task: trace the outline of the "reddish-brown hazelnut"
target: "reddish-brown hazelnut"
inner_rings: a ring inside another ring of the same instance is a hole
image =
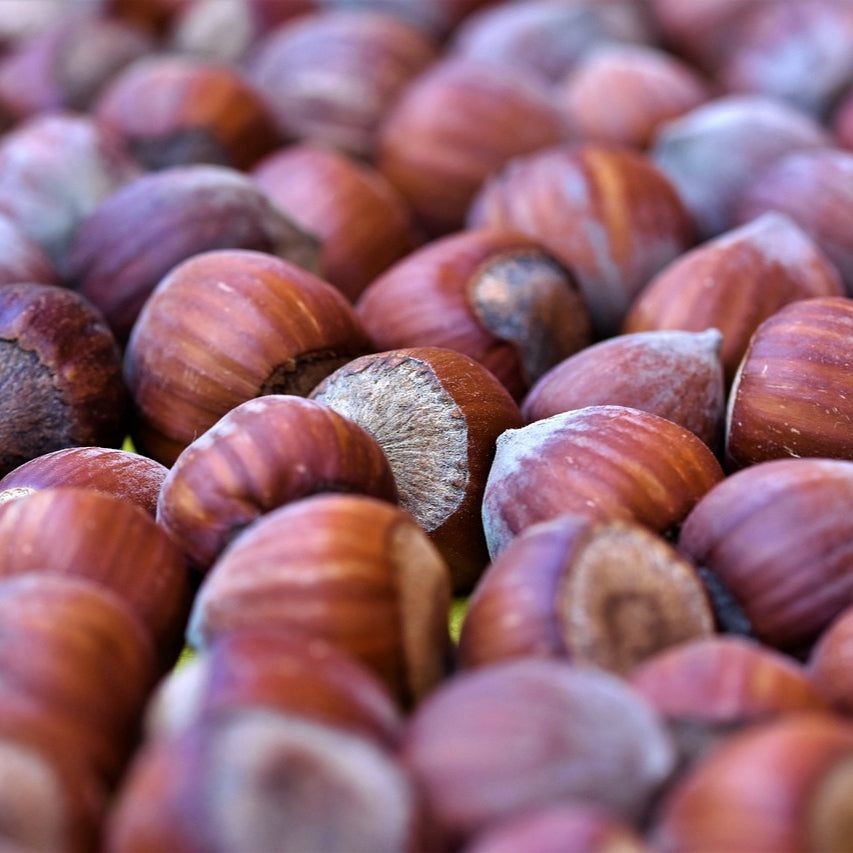
[[[252,708],[270,708],[349,731],[372,739],[389,748],[396,748],[403,726],[402,713],[385,684],[365,665],[329,641],[284,627],[267,625],[234,629],[216,638],[204,651],[200,651],[161,681],[147,706],[145,732],[148,739],[169,737],[210,717]]]
[[[721,448],[726,397],[720,350],[722,335],[717,329],[709,328],[698,332],[672,330],[626,333],[596,343],[581,350],[553,367],[532,386],[522,401],[521,410],[527,423],[590,405],[621,405],[643,410],[666,418],[691,430],[715,451]]]
[[[202,164],[168,167],[132,180],[102,200],[80,224],[69,249],[67,280],[102,312],[120,344],[124,345],[144,303],[161,279],[178,263],[200,253],[220,249],[247,249],[282,257],[314,272],[319,266],[319,246],[315,237],[300,228],[246,175],[230,167]]]
[[[768,95],[754,94],[732,94],[715,98],[661,125],[648,150],[651,159],[673,184],[689,212],[701,239],[708,239],[734,227],[738,222],[736,206],[744,190],[777,159],[792,151],[830,146],[832,141],[828,130],[798,109]]]
[[[115,75],[92,105],[92,114],[102,123],[120,135],[136,159],[149,170],[191,163],[208,163],[246,169],[278,145],[280,138],[271,115],[261,98],[236,67],[185,55],[153,55],[140,58]]]
[[[853,378],[850,367],[853,356],[853,298],[839,296],[799,300],[786,305],[759,325],[752,337],[730,391],[726,427],[726,463],[732,469],[779,457],[821,457],[853,460],[853,439],[849,427],[853,419]]]
[[[131,431],[137,449],[170,466],[185,447],[236,405],[260,395],[272,393],[306,395],[321,379],[346,362],[373,349],[353,307],[335,287],[293,263],[262,252],[236,249],[204,252],[183,261],[163,279],[146,302],[134,326],[125,355],[125,377],[136,407]]]
[[[531,525],[569,512],[598,520],[635,520],[662,534],[672,534],[701,497],[724,477],[719,462],[706,444],[688,429],[652,413],[617,405],[599,405],[563,412],[500,435],[482,501],[483,524],[490,553],[494,559],[515,536]]]
[[[485,179],[512,159],[559,143],[566,138],[563,123],[550,98],[547,85],[533,74],[494,62],[448,55],[415,78],[387,113],[379,131],[376,160],[378,168],[402,192],[431,236],[438,236],[462,228],[469,205]]]
[[[421,527],[403,509],[369,496],[325,494],[304,498],[267,513],[242,532],[221,555],[203,581],[194,602],[187,633],[190,644],[201,650],[231,630],[264,624],[281,625],[330,641],[363,662],[381,677],[401,703],[411,706],[426,694],[445,676],[450,648],[448,621],[451,593],[449,569]]]
[[[159,495],[157,518],[196,569],[205,573],[234,536],[266,512],[291,501],[321,492],[359,493],[396,503],[397,489],[390,464],[377,440],[358,424],[321,403],[298,396],[273,394],[249,400],[236,406],[183,450],[167,474]]]
[[[839,271],[816,242],[790,218],[781,214],[768,213],[703,243],[672,261],[643,288],[631,304],[623,325],[624,332],[676,329],[698,332],[713,326],[723,334],[719,355],[725,371],[726,387],[730,385],[753,334],[760,324],[786,304],[811,297],[840,296],[845,292]]]
[[[668,794],[647,836],[654,849],[662,851],[695,850],[838,851],[848,843],[851,812],[849,792],[853,770],[853,724],[828,714],[796,714],[746,729],[722,743]]]
[[[47,284],[60,284],[59,275],[42,247],[32,238],[8,214],[0,213],[0,285],[12,284],[24,282]]]
[[[247,61],[247,76],[265,99],[284,138],[325,143],[332,147],[369,160],[374,156],[377,129],[383,117],[414,77],[434,61],[438,51],[435,43],[424,31],[396,16],[373,10],[333,8],[295,18],[276,27],[258,42]]]
[[[179,549],[149,514],[128,500],[89,488],[60,486],[43,489],[21,498],[0,504],[0,577],[42,573],[81,576],[109,589],[129,607],[150,632],[163,671],[173,664],[180,652],[191,596],[189,572]]]
[[[511,658],[529,656],[567,659],[578,664],[591,665],[622,675],[659,650],[691,638],[709,635],[714,631],[714,615],[698,571],[667,542],[638,523],[619,521],[599,523],[583,516],[565,515],[528,527],[506,547],[484,573],[469,600],[459,639],[459,663],[465,667],[480,666]]]
[[[142,169],[130,156],[120,137],[88,115],[59,111],[46,111],[23,120],[0,138],[0,211],[11,217],[27,235],[43,249],[58,272],[64,274],[66,267],[66,254],[76,228],[100,201],[124,183],[138,176]]]
[[[608,45],[590,52],[554,86],[555,101],[571,132],[579,138],[591,141],[619,144],[645,150],[661,124],[697,107],[711,98],[711,86],[694,68],[663,50],[648,46]]]
[[[268,196],[297,223],[320,241],[319,270],[353,302],[371,281],[391,265],[421,244],[422,238],[408,203],[395,187],[375,167],[328,147],[305,143],[282,148],[263,159],[252,169],[251,176]]]
[[[741,193],[735,213],[737,222],[748,222],[769,211],[774,211],[787,215],[809,235],[839,270],[848,295],[853,295],[853,183],[853,151],[835,148],[793,151],[777,159],[752,177]]]
[[[556,83],[590,51],[606,43],[649,43],[655,38],[652,22],[640,5],[629,0],[575,0],[567,3],[563,0],[526,0],[526,2],[492,2],[469,16],[452,32],[449,47],[454,54],[493,61],[525,71],[533,71],[547,83]]]
[[[128,427],[128,395],[122,375],[121,357],[114,337],[98,311],[81,295],[55,284],[10,284],[0,287],[0,385],[3,389],[3,400],[0,409],[0,477],[26,461],[47,452],[76,445],[120,447]]]
[[[450,566],[456,593],[469,592],[489,560],[480,515],[482,496],[499,435],[522,424],[520,410],[506,389],[487,368],[462,353],[441,347],[414,347],[380,352],[352,360],[330,375],[309,395],[355,421],[371,433],[384,450],[395,476],[400,502],[429,535]]]
[[[65,16],[54,24],[20,42],[14,49],[0,58],[0,100],[19,118],[48,110],[64,108],[82,111],[88,109],[103,86],[126,65],[153,49],[154,43],[150,37],[133,26],[102,14]]]
[[[128,450],[95,446],[76,446],[48,452],[18,466],[0,479],[0,503],[47,487],[66,486],[92,488],[134,502],[154,518],[159,494],[168,469],[157,461]]]
[[[424,793],[427,815],[456,848],[495,823],[539,807],[572,801],[597,806],[632,824],[644,818],[654,796],[674,768],[675,750],[658,714],[620,678],[595,667],[578,667],[562,661],[526,659],[499,663],[464,672],[445,682],[412,713],[403,734],[401,758]]]
[[[299,851],[397,851],[407,853],[436,848],[420,843],[420,811],[418,791],[391,751],[364,736],[269,709],[252,709],[211,718],[172,737],[156,738],[143,745],[124,780],[104,826],[105,846],[114,853],[141,853],[154,850],[187,853],[200,851],[269,851],[280,849]]]
[[[590,143],[565,145],[516,158],[487,180],[477,194],[468,213],[468,227],[488,225],[519,230],[540,241],[577,276],[587,303],[596,334],[601,338],[617,333],[632,298],[658,271],[692,245],[693,227],[681,200],[667,177],[642,153],[621,147]]]
[[[853,10],[848,3],[835,0],[788,0],[782,3],[758,3],[740,18],[728,52],[715,71],[721,85],[730,91],[762,93],[789,104],[823,121],[833,108],[839,95],[853,83]]]
[[[640,693],[664,716],[678,743],[682,754],[682,773],[705,757],[710,750],[740,728],[757,724],[782,715],[828,710],[828,704],[802,664],[794,659],[752,639],[735,635],[717,635],[693,639],[663,650],[641,662],[627,677],[631,687]]]
[[[4,626],[0,636],[1,685],[4,697],[16,697],[39,713],[41,709],[77,730],[81,742],[74,751],[108,782],[115,782],[135,744],[145,703],[159,673],[150,635],[121,599],[87,578],[32,573],[12,578],[4,577],[0,585],[0,617]]]
[[[386,350],[405,347],[438,346],[461,351],[486,366],[518,401],[546,370],[591,343],[592,333],[587,309],[574,275],[534,239],[518,232],[487,228],[467,230],[434,240],[396,263],[364,291],[355,306],[377,349]]]
[[[853,601],[853,559],[851,555],[853,519],[846,510],[853,493],[853,462],[834,459],[804,458],[774,460],[758,463],[729,475],[702,497],[684,521],[678,539],[678,548],[696,564],[705,567],[722,582],[746,615],[755,636],[781,650],[801,653],[842,610]]]
[[[708,72],[714,72],[731,49],[740,24],[752,10],[765,4],[765,0],[690,0],[689,4],[681,0],[645,0],[655,26],[664,45],[671,51]]]

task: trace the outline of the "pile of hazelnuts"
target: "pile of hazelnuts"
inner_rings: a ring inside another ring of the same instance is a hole
[[[839,852],[853,847],[853,4],[833,0],[3,0],[0,16],[0,849],[57,853],[547,853]]]

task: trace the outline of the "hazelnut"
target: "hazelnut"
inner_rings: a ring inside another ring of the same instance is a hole
[[[412,713],[403,732],[401,758],[424,795],[427,816],[455,849],[497,823],[548,805],[569,801],[596,806],[633,825],[643,819],[655,795],[674,768],[675,751],[658,715],[621,678],[594,667],[578,667],[562,661],[524,659],[494,664],[458,674],[445,682]]]
[[[365,665],[330,642],[285,627],[248,625],[223,634],[160,682],[146,710],[146,736],[148,740],[170,737],[208,718],[252,708],[269,708],[345,730],[372,739],[390,749],[396,748],[403,725],[402,714],[384,683]]]
[[[168,472],[167,468],[154,460],[125,449],[90,446],[76,446],[45,453],[19,465],[0,479],[0,503],[18,496],[47,488],[62,486],[90,488],[122,498],[139,506],[154,518],[161,487]]]
[[[188,571],[181,553],[162,528],[143,510],[128,500],[89,488],[65,486],[42,489],[20,499],[0,503],[0,577],[45,573],[82,577],[105,587],[122,600],[147,628],[156,647],[160,666],[164,672],[174,664],[181,647],[191,594]]]
[[[386,113],[378,134],[376,161],[378,169],[404,194],[431,238],[463,228],[468,208],[484,181],[511,159],[560,143],[567,135],[546,85],[534,73],[512,68],[497,62],[447,55],[416,76]]]
[[[438,346],[461,351],[490,369],[517,401],[547,369],[591,343],[592,335],[587,308],[573,274],[534,239],[513,231],[486,228],[471,229],[437,239],[405,256],[370,284],[356,303],[357,310],[377,349],[387,350],[405,347]]]
[[[320,492],[362,493],[396,503],[397,491],[392,469],[379,443],[361,426],[321,403],[292,395],[270,395],[249,400],[236,406],[182,451],[166,476],[159,494],[157,520],[184,552],[192,566],[205,573],[233,537],[262,514],[284,504]]]
[[[459,640],[459,663],[466,668],[522,656],[565,658],[579,664],[592,665],[622,675],[662,648],[714,632],[714,614],[697,570],[667,542],[638,523],[619,521],[599,523],[582,516],[566,515],[528,527],[506,546],[482,576],[468,602]]]
[[[836,296],[798,300],[786,305],[759,325],[750,341],[729,394],[726,430],[726,463],[732,469],[779,457],[817,457],[853,459],[853,438],[848,431],[853,417],[853,382],[850,377],[851,341],[853,334],[853,298]]]
[[[140,167],[126,149],[120,137],[88,115],[52,110],[22,120],[0,138],[0,211],[11,217],[27,235],[46,252],[50,261],[60,274],[65,274],[67,252],[75,230],[100,201],[120,186],[142,173]]]
[[[853,726],[848,722],[824,713],[793,715],[747,729],[722,743],[669,793],[648,835],[654,850],[841,850],[849,839],[850,811],[849,791],[853,756]]]
[[[580,139],[605,143],[621,144],[639,149],[646,149],[660,125],[697,107],[711,98],[711,86],[693,67],[661,49],[636,45],[606,45],[589,52],[564,76],[555,83],[554,98],[572,134]]]
[[[0,384],[3,388],[3,400],[0,412],[0,477],[27,461],[50,451],[77,445],[119,447],[125,437],[128,424],[128,393],[122,375],[121,357],[114,337],[99,313],[84,297],[61,286],[49,284],[11,284],[0,287]]]
[[[246,169],[279,144],[280,137],[267,107],[242,73],[232,66],[186,55],[154,55],[141,57],[114,76],[92,105],[92,116],[122,137],[135,158],[148,170],[192,163],[207,163]]]
[[[658,415],[619,405],[602,405],[567,411],[503,433],[498,439],[495,456],[489,472],[482,503],[482,515],[489,552],[493,559],[523,530],[533,524],[566,513],[577,513],[597,521],[620,520],[636,521],[663,535],[672,535],[697,501],[723,478],[722,468],[710,449],[694,433]]]
[[[188,853],[202,849],[212,851],[324,850],[329,851],[413,851],[431,848],[418,845],[420,808],[416,789],[392,753],[369,739],[335,728],[267,709],[256,709],[213,717],[172,737],[156,738],[142,746],[105,822],[105,847],[115,853],[138,853],[154,850]]]
[[[385,501],[362,495],[324,494],[304,498],[266,513],[236,537],[205,576],[193,605],[186,638],[194,648],[203,649],[233,629],[270,624],[289,627],[332,642],[367,665],[384,680],[396,698],[405,706],[417,702],[442,679],[449,663],[450,642],[448,624],[451,592],[449,570],[421,527],[405,511]]]
[[[301,227],[320,241],[319,268],[326,279],[340,289],[351,301],[355,301],[369,283],[392,264],[422,244],[422,236],[414,221],[414,215],[404,197],[377,169],[344,153],[315,144],[304,143],[281,148],[264,158],[251,170],[250,175],[267,195]]]
[[[839,296],[845,292],[839,271],[815,241],[790,218],[782,214],[767,213],[707,241],[678,257],[660,271],[635,297],[625,318],[622,330],[629,332],[669,329],[679,329],[699,332],[713,326],[723,334],[719,356],[724,368],[726,387],[730,386],[753,333],[762,322],[791,301],[820,296]]]
[[[722,335],[717,329],[709,328],[702,331],[663,330],[620,334],[586,347],[554,366],[537,380],[524,397],[520,408],[527,423],[590,405],[622,405],[649,412],[671,420],[693,432],[715,451],[721,447],[726,396],[720,353]]]
[[[849,235],[853,222],[853,152],[836,148],[793,151],[777,159],[755,175],[743,189],[735,213],[737,222],[747,222],[771,210],[787,215],[809,235],[838,269],[844,282],[847,294],[853,295],[853,244]]]
[[[232,249],[201,252],[178,264],[162,279],[144,305],[132,331],[125,354],[125,377],[135,405],[131,433],[138,450],[170,466],[182,450],[236,405],[260,395],[275,393],[305,395],[324,377],[343,364],[373,348],[352,306],[335,287],[293,263],[260,251]]]
[[[511,2],[490,3],[470,15],[456,27],[450,38],[449,49],[454,54],[493,61],[524,71],[533,71],[548,84],[556,83],[589,52],[604,44],[649,43],[655,38],[652,22],[641,6],[629,0],[577,0],[567,3],[562,0],[527,0],[523,3]]]
[[[395,477],[400,503],[429,535],[451,568],[455,593],[469,592],[489,560],[480,515],[481,502],[498,435],[522,424],[520,411],[507,390],[487,368],[460,352],[440,347],[414,347],[369,354],[343,365],[312,390],[309,395],[364,427],[383,448]]]
[[[655,273],[691,246],[694,232],[687,212],[668,178],[642,153],[618,146],[589,143],[559,146],[516,158],[486,180],[471,204],[467,219],[468,227],[493,226],[519,230],[538,240],[577,276],[588,307],[596,335],[601,339],[617,332],[633,297]]]
[[[79,737],[73,751],[108,784],[115,782],[134,748],[144,705],[158,673],[151,639],[135,615],[119,598],[86,578],[32,573],[12,578],[4,577],[0,585],[0,616],[4,625],[0,641],[0,661],[3,697],[13,697],[32,708],[34,714],[47,713],[77,731]]]
[[[383,117],[414,77],[436,59],[438,45],[422,30],[398,16],[373,9],[332,8],[306,14],[276,26],[258,41],[247,61],[247,77],[264,98],[277,123],[280,134],[285,139],[323,143],[338,150],[369,160],[374,157],[377,129]]]
[[[145,33],[125,22],[100,14],[66,15],[51,25],[21,41],[0,59],[0,100],[19,118],[50,110],[65,108],[83,111],[89,108],[101,89],[125,66],[154,48],[154,41]]]
[[[178,263],[202,252],[220,249],[247,249],[282,257],[312,271],[318,269],[319,247],[315,238],[295,224],[248,176],[230,167],[201,164],[168,167],[130,181],[103,199],[79,225],[69,250],[68,281],[102,312],[121,345],[125,343],[144,303],[161,279]]]
[[[744,219],[738,219],[736,208],[740,197],[755,177],[781,157],[792,151],[830,146],[832,142],[829,131],[815,120],[794,107],[768,95],[744,93],[719,96],[661,125],[648,150],[650,159],[672,183],[689,212],[700,239],[708,239],[730,229]]]
[[[839,97],[853,82],[853,12],[847,3],[833,0],[789,0],[784,3],[759,3],[740,19],[729,50],[717,69],[717,76],[723,86],[730,91],[762,93],[788,103],[823,122]]]
[[[678,539],[678,547],[689,559],[713,572],[739,604],[751,624],[755,636],[773,647],[799,654],[813,642],[832,619],[853,601],[853,578],[850,555],[851,532],[845,509],[853,493],[853,462],[835,459],[789,458],[761,462],[729,475],[706,493],[685,518]]]
[[[679,748],[681,765],[679,775],[683,775],[739,730],[778,717],[812,711],[827,711],[829,706],[803,665],[794,659],[750,638],[732,635],[717,635],[695,638],[662,650],[644,660],[626,676],[631,687],[645,697],[666,720]],[[670,789],[678,783],[671,780]]]

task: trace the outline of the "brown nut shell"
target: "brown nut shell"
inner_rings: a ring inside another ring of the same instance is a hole
[[[695,564],[706,568],[719,578],[741,607],[758,638],[775,647],[800,652],[853,600],[853,521],[845,511],[853,493],[853,461],[812,458],[790,458],[761,462],[731,474],[704,495],[685,519],[679,535],[678,546]]]
[[[559,143],[567,138],[562,121],[551,101],[547,87],[534,73],[508,67],[498,62],[447,55],[413,80],[384,118],[378,136],[376,162],[380,171],[404,194],[431,238],[462,229],[468,208],[484,181],[512,159]]]
[[[485,489],[482,505],[483,522],[490,553],[493,560],[513,538],[528,526],[567,513],[576,513],[599,521],[619,519],[636,521],[663,535],[674,532],[698,500],[724,476],[712,451],[694,433],[662,417],[625,406],[607,405],[587,407],[555,415],[500,435]]]
[[[371,283],[356,302],[357,311],[378,350],[389,350],[403,347],[438,346],[461,351],[483,364],[502,382],[517,401],[546,370],[591,343],[592,331],[586,305],[573,274],[535,240],[517,232],[485,228],[471,229],[437,239],[404,257]]]
[[[693,245],[693,226],[686,209],[669,179],[642,153],[619,146],[590,143],[557,146],[516,158],[488,177],[472,201],[467,216],[467,227],[490,226],[519,230],[538,240],[577,276],[598,337],[604,338],[618,331],[631,300],[653,275]]]
[[[411,347],[371,354],[348,362],[320,383],[309,396],[322,402],[364,427],[383,448],[396,480],[400,503],[429,535],[452,570],[454,590],[459,594],[469,591],[489,560],[480,515],[482,497],[498,437],[506,430],[521,426],[521,412],[507,390],[487,368],[461,352],[441,347]]]
[[[719,357],[722,335],[717,329],[710,328],[700,331],[664,330],[621,334],[588,346],[553,367],[532,386],[522,401],[521,410],[527,424],[566,411],[592,405],[622,405],[659,415],[683,426],[693,432],[715,451],[722,445],[726,396],[723,369]]]
[[[814,240],[786,215],[768,213],[704,243],[676,259],[655,276],[634,299],[623,324],[623,331],[629,332],[669,329],[680,329],[698,332],[714,326],[723,334],[719,355],[725,369],[726,385],[730,385],[752,335],[761,322],[790,302],[815,297],[844,295],[844,286],[839,272]]]
[[[806,662],[807,672],[816,688],[834,710],[849,717],[853,712],[853,649],[853,604],[843,610],[822,632],[810,651]]]
[[[567,801],[595,805],[628,822],[641,821],[655,794],[674,768],[675,749],[657,714],[618,677],[593,667],[576,667],[562,661],[526,659],[499,663],[459,674],[444,683],[412,713],[403,737],[401,757],[424,793],[428,816],[456,847],[498,821],[524,814],[532,809]]]
[[[124,449],[80,446],[61,449],[43,454],[17,467],[0,479],[0,503],[37,490],[59,486],[85,487],[108,493],[133,502],[154,518],[161,487],[168,471],[166,467],[152,459]]]
[[[853,459],[853,435],[849,429],[853,418],[853,383],[849,365],[853,356],[853,299],[838,296],[795,301],[779,310],[760,325],[752,337],[730,391],[726,427],[726,464],[733,469],[776,458],[789,457],[815,457]]]
[[[144,55],[113,76],[92,106],[91,113],[101,123],[121,136],[130,152],[148,171],[191,163],[209,163],[246,170],[280,143],[280,136],[265,103],[236,65],[207,61],[199,57],[175,53]]]
[[[448,621],[451,593],[448,568],[426,534],[404,510],[378,499],[359,495],[325,494],[305,498],[266,513],[232,542],[205,577],[194,602],[187,633],[188,641],[201,650],[217,637],[247,625],[280,624],[332,642],[355,656],[380,676],[403,704],[412,704],[433,688],[445,674],[450,648]]]
[[[578,664],[593,665],[624,676],[641,661],[667,647],[714,633],[714,616],[699,573],[670,544],[639,524],[622,521],[599,523],[581,516],[566,515],[529,527],[511,541],[485,572],[470,598],[460,633],[458,659],[462,667],[474,667],[523,656],[564,658]]]
[[[324,377],[349,360],[373,349],[352,306],[334,286],[290,262],[262,252],[236,249],[202,252],[177,265],[156,287],[135,324],[125,356],[125,377],[134,401],[136,415],[132,433],[137,449],[169,466],[191,441],[237,405],[262,394],[275,393],[305,395]]]
[[[396,503],[397,490],[391,466],[378,442],[362,427],[322,403],[291,395],[267,395],[239,404],[183,450],[167,474],[159,495],[157,519],[196,569],[205,573],[233,537],[261,515],[283,504],[321,492],[362,493]]]
[[[853,725],[829,714],[798,714],[744,730],[718,747],[671,791],[648,835],[655,850],[768,850],[781,851],[842,849],[849,837],[850,815],[849,785],[853,766]]]
[[[173,664],[179,652],[190,601],[189,574],[183,557],[175,544],[149,514],[128,500],[88,488],[66,486],[46,488],[19,499],[0,504],[0,577],[39,573],[81,576],[108,588],[128,605],[150,632],[158,651],[158,661],[165,670]]]
[[[0,383],[3,389],[3,401],[0,409],[0,476],[41,454],[67,447],[83,445],[117,447],[122,444],[128,428],[128,392],[122,374],[121,354],[112,333],[95,307],[82,296],[59,285],[41,284],[10,284],[0,288]]]
[[[74,287],[100,309],[120,343],[124,345],[143,305],[157,285],[178,263],[208,250],[249,249],[281,257],[312,271],[319,267],[319,245],[316,239],[293,223],[249,177],[230,167],[195,164],[172,167],[138,177],[107,196],[79,225],[69,251],[68,276]]]
[[[250,708],[274,709],[368,737],[389,748],[394,748],[399,740],[403,723],[402,713],[387,687],[365,665],[330,642],[279,626],[249,626],[221,634],[206,648],[161,681],[146,710],[146,735],[148,739],[171,737],[204,719]]]

